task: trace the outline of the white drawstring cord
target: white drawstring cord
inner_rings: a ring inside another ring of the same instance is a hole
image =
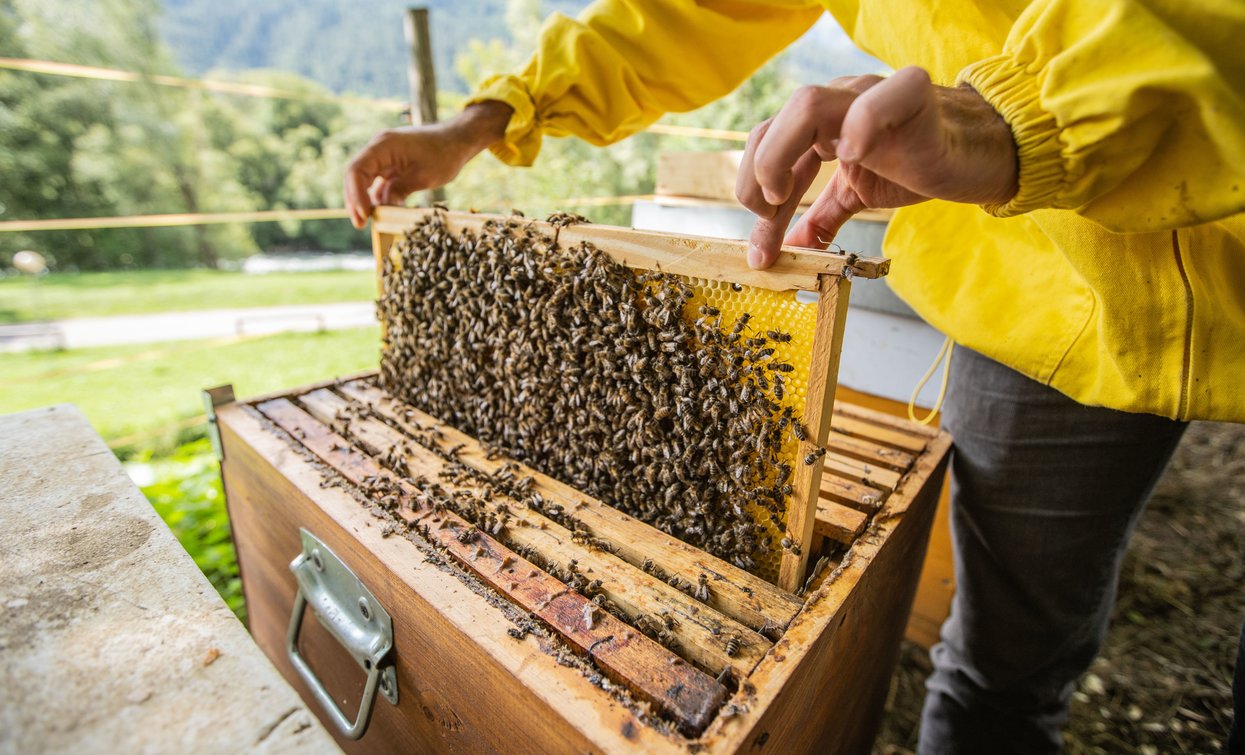
[[[954,346],[953,339],[949,335],[945,340],[934,361],[916,386],[908,403],[907,410],[909,419],[921,425],[929,425],[940,410],[944,400],[948,386],[950,367],[950,361]],[[924,418],[918,419],[915,412],[917,397],[940,364],[946,359],[938,395],[932,408]]]

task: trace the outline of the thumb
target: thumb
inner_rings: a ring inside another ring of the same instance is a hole
[[[825,249],[838,233],[844,223],[856,213],[864,209],[864,204],[850,184],[844,166],[840,165],[825,188],[786,236],[784,244],[808,248]]]

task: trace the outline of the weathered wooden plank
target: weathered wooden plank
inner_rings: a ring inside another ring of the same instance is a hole
[[[823,498],[818,504],[815,523],[815,530],[818,534],[846,545],[851,545],[864,530],[868,521],[868,515],[855,510],[827,500]]]
[[[914,462],[914,455],[867,439],[854,437],[839,431],[832,426],[827,445],[828,449],[841,455],[858,459],[869,464],[886,468],[902,473],[910,468]]]
[[[799,547],[783,550],[778,586],[793,593],[803,584],[814,535],[814,521],[825,457],[817,456],[812,464],[803,463],[809,454],[825,446],[830,431],[839,364],[851,285],[850,280],[842,276],[823,275],[819,281],[819,294],[803,418],[807,429],[807,439],[801,442],[787,514],[786,537]]]
[[[930,441],[938,436],[938,428],[919,425],[908,420],[848,403],[836,403],[834,425],[841,432],[886,444],[911,453],[920,453]]]
[[[863,513],[870,514],[875,513],[882,505],[888,495],[886,491],[859,483],[853,482],[833,474],[823,474],[821,485],[821,497],[838,502]]]
[[[818,276],[823,275],[840,276],[846,267],[850,267],[853,275],[868,278],[883,277],[889,270],[889,259],[856,256],[849,262],[846,255],[785,246],[774,264],[764,271],[752,270],[747,263],[747,242],[670,234],[591,224],[577,224],[557,230],[560,245],[569,246],[587,241],[620,263],[633,268],[653,270],[774,290],[818,290]],[[381,245],[386,235],[401,237],[407,229],[437,210],[383,206],[376,208],[373,218],[374,241]],[[506,220],[501,216],[446,211],[446,222],[453,231],[470,230],[478,232],[487,220]],[[550,234],[558,229],[540,221],[525,221]],[[378,251],[383,254],[388,248],[377,246]]]
[[[880,489],[889,493],[894,491],[902,477],[900,473],[887,469],[876,467],[852,458],[829,452],[825,456],[825,469],[827,473],[843,477],[851,481]]]
[[[568,590],[566,586],[450,511],[435,511],[431,505],[420,505],[420,491],[375,462],[373,458],[352,448],[349,441],[284,398],[257,405],[261,412],[351,482],[363,486],[369,478],[383,477],[397,482],[404,496],[394,509],[399,516],[416,525],[427,538],[446,549],[479,578],[560,633],[574,647],[591,657],[614,679],[667,713],[686,731],[699,732],[717,712],[726,692],[713,678],[681,661],[666,649],[591,604],[584,596]]]
[[[753,629],[778,628],[786,625],[803,604],[799,599],[762,579],[693,547],[531,468],[520,465],[516,475],[531,477],[534,481],[533,489],[546,499],[562,506],[570,516],[586,525],[593,533],[614,545],[619,556],[633,565],[640,566],[650,560],[670,575],[677,575],[693,584],[698,584],[700,574],[708,575],[710,591],[709,605]],[[512,460],[503,456],[491,456],[475,439],[409,405],[395,399],[377,386],[366,381],[353,381],[339,386],[337,390],[347,397],[360,402],[409,435],[421,428],[436,427],[444,434],[447,448],[461,446],[457,456],[462,463],[487,474],[495,473]]]
[[[510,517],[513,521],[501,536],[516,548],[529,547],[562,570],[568,570],[571,560],[588,580],[601,580],[600,592],[630,616],[646,616],[671,634],[685,658],[716,675],[731,665],[747,673],[773,644],[763,636],[662,581],[630,565],[613,554],[578,540],[571,531],[507,496],[500,496],[480,483],[439,479],[449,468],[449,462],[430,449],[407,440],[406,436],[379,420],[348,417],[349,402],[331,391],[322,389],[299,397],[299,401],[319,420],[344,431],[375,456],[393,452],[401,455],[412,476],[424,475],[449,491],[460,491],[470,495],[494,515]],[[730,638],[737,640],[736,653],[727,653]]]

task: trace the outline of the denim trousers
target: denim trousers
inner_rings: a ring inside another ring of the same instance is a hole
[[[918,752],[924,755],[947,753],[1058,753],[1069,702],[1077,681],[1102,646],[1115,597],[1120,566],[1131,534],[1149,496],[1183,434],[1187,424],[1159,417],[1084,406],[1048,387],[968,349],[957,346],[951,361],[949,390],[943,412],[943,425],[955,440],[951,466],[951,519],[956,587],[951,612],[931,653],[933,667],[923,711]]]

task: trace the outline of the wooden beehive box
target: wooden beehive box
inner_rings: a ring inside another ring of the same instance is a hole
[[[362,740],[340,740],[351,751],[562,752],[864,752],[873,740],[911,601],[949,447],[947,436],[850,405],[833,405],[833,369],[820,389],[809,391],[809,432],[828,452],[808,469],[804,519],[792,509],[789,532],[807,546],[783,559],[783,589],[682,542],[544,475],[511,464],[471,438],[385,393],[372,374],[241,402],[218,393],[213,411],[222,447],[222,470],[253,635],[304,696],[328,711],[335,704],[344,729],[354,719],[363,699],[376,699]],[[751,285],[760,282],[821,290],[827,337],[821,357],[832,367],[841,325],[833,305],[849,288],[842,257],[791,252],[773,273],[758,274],[724,256],[712,274]],[[721,244],[594,227],[578,231],[635,264],[704,270],[704,256],[728,251],[742,261],[742,250]],[[324,572],[302,529],[353,571],[368,597],[318,606],[317,622],[298,622],[304,598],[316,609],[319,598],[296,580],[289,563],[306,550],[299,573],[306,576],[309,557]],[[434,480],[439,495],[466,496],[510,519],[504,530],[487,522],[468,523],[427,495]],[[501,477],[529,479],[530,489],[562,510],[556,521],[483,483]],[[416,215],[383,207],[374,228],[379,252]],[[360,655],[359,633],[378,621],[373,600],[392,618],[392,646],[373,643]],[[354,643],[353,659],[324,627]],[[587,595],[603,596],[616,611],[601,610]],[[389,471],[398,456],[410,476]]]

